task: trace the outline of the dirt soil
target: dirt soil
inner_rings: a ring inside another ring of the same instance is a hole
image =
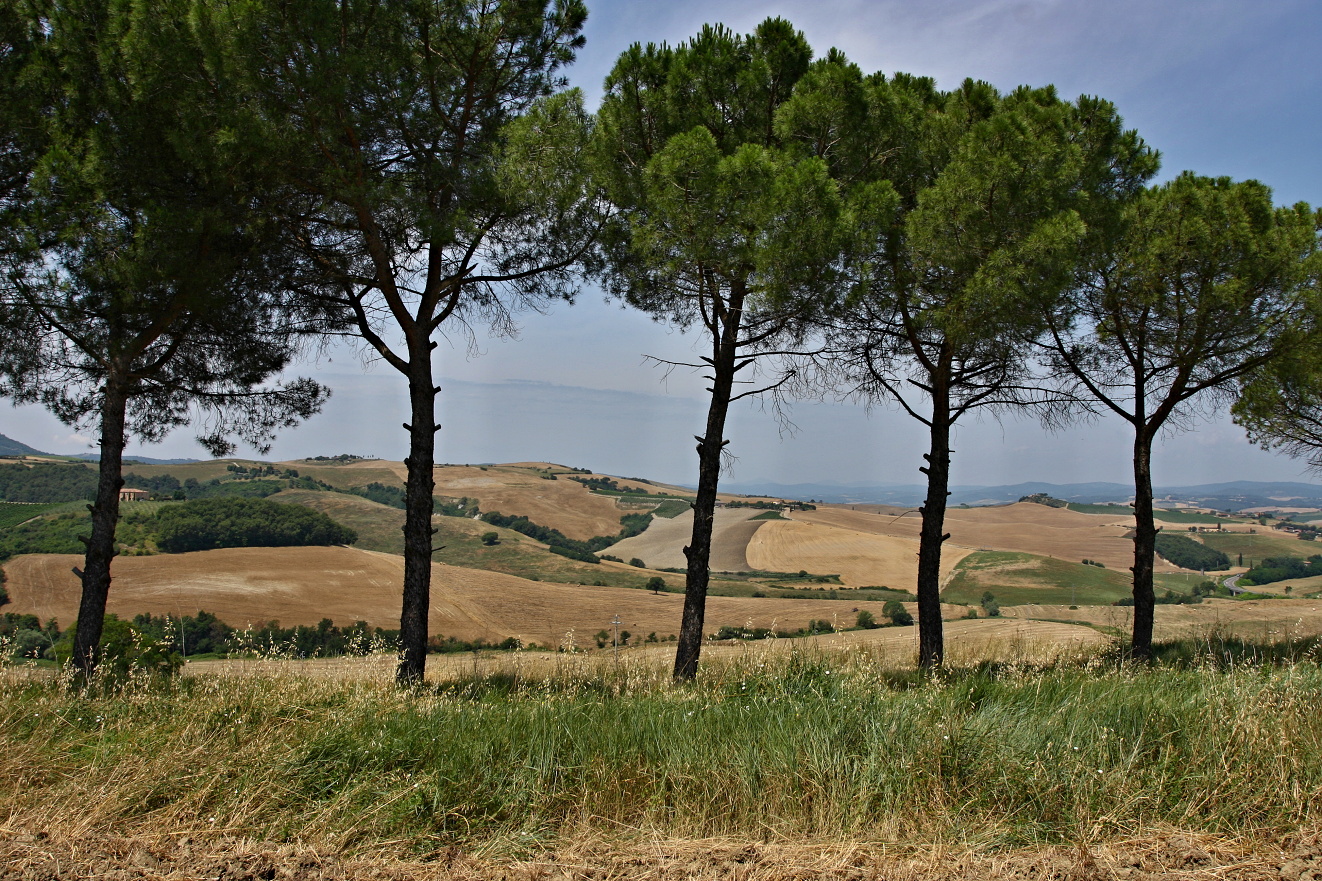
[[[1232,839],[1175,833],[1125,840],[988,853],[948,846],[908,847],[858,842],[822,843],[644,839],[629,841],[572,840],[551,851],[520,859],[493,858],[452,846],[421,857],[343,854],[313,846],[183,834],[136,839],[106,835],[68,839],[41,831],[0,829],[0,881],[59,881],[94,878],[106,881],[212,879],[222,881],[627,881],[981,881],[1044,879],[1082,881],[1171,879],[1249,881],[1312,881],[1322,877],[1322,842],[1317,834],[1297,834],[1277,840]]]

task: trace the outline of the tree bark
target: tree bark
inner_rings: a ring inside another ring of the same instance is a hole
[[[920,537],[917,584],[919,639],[919,666],[925,668],[937,667],[943,662],[944,642],[940,603],[940,573],[942,545],[950,536],[943,532],[947,505],[950,463],[950,417],[949,390],[943,382],[935,381],[933,385],[930,433],[930,451],[924,457],[929,464],[919,469],[927,476],[928,487],[926,499],[920,511],[922,518]]]
[[[395,679],[399,685],[414,685],[422,683],[425,673],[428,619],[431,580],[432,540],[436,530],[432,527],[436,425],[435,400],[437,390],[434,386],[430,347],[426,341],[418,347],[410,347],[409,373],[410,423],[404,427],[409,431],[410,446],[407,460],[404,537],[404,574],[400,636],[400,656]]]
[[[122,461],[126,438],[127,381],[117,372],[112,370],[105,384],[100,416],[100,456],[96,500],[90,507],[92,527],[91,537],[85,539],[86,551],[81,579],[82,587],[72,658],[79,677],[85,683],[91,679],[99,660],[98,651],[111,581],[111,561],[116,554],[115,539],[122,485]]]
[[[698,439],[699,477],[696,497],[693,503],[694,518],[690,544],[683,549],[687,562],[685,599],[673,673],[676,681],[691,681],[696,677],[703,636],[705,605],[709,582],[711,545],[722,453],[727,442],[723,435],[734,382],[737,349],[732,332],[727,332],[718,340],[714,350],[711,396],[705,435]],[[734,328],[737,332],[738,321],[735,317]]]
[[[1133,455],[1135,490],[1134,510],[1135,518],[1133,581],[1134,618],[1130,654],[1133,659],[1144,661],[1150,661],[1155,609],[1155,598],[1153,582],[1156,528],[1153,513],[1153,493],[1151,475],[1151,438],[1143,425],[1136,429]]]

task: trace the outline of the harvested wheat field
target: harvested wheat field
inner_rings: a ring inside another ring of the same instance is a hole
[[[182,615],[204,609],[237,628],[277,619],[282,625],[313,624],[326,617],[341,625],[362,620],[375,627],[398,627],[403,560],[396,556],[348,548],[241,548],[117,559],[107,611],[127,618],[139,613]],[[588,635],[609,627],[617,614],[624,628],[641,637],[653,632],[663,637],[678,631],[683,601],[682,594],[526,580],[513,575],[434,564],[429,632],[463,639],[496,641],[511,636],[545,645],[560,645],[568,639],[587,645]],[[883,603],[763,598],[708,597],[705,628],[712,633],[724,625],[798,630],[814,618],[852,626],[857,610],[867,610],[881,620]],[[13,611],[54,618],[66,626],[76,618],[80,587],[71,569],[82,561],[77,555],[28,555],[6,563]]]
[[[801,570],[821,574],[837,574],[846,587],[887,586],[899,589],[910,589],[917,579],[918,541],[913,539],[856,530],[801,519],[797,511],[789,521],[768,521],[752,538],[747,547],[748,562],[756,569],[793,572]],[[965,548],[951,547],[947,544],[942,556],[942,580],[947,579],[956,564],[971,552]]]
[[[688,567],[682,548],[690,543],[693,527],[693,512],[689,510],[673,518],[655,518],[642,534],[625,539],[607,548],[605,552],[626,560],[637,557],[654,569]],[[710,568],[716,571],[746,571],[752,568],[763,568],[749,560],[746,554],[750,539],[764,527],[775,521],[752,519],[765,512],[749,509],[719,509],[714,512],[714,522]],[[803,567],[794,566],[793,572]]]
[[[947,552],[954,549],[1019,551],[1077,562],[1085,558],[1096,560],[1113,569],[1123,569],[1132,565],[1133,545],[1126,535],[1132,528],[1132,517],[1118,517],[1107,514],[1088,514],[1031,503],[1017,503],[1011,505],[975,508],[952,508],[948,510],[944,528],[953,536],[944,546]],[[889,510],[877,513],[840,507],[820,507],[815,511],[794,512],[790,515],[793,520],[916,540],[921,523],[917,512],[893,513]],[[1157,571],[1182,571],[1157,558]]]
[[[629,511],[620,508],[612,497],[591,493],[585,486],[563,476],[555,480],[542,479],[538,469],[565,470],[561,467],[539,463],[521,463],[516,465],[471,466],[467,465],[438,465],[434,470],[435,496],[452,498],[467,497],[476,498],[482,511],[496,511],[508,515],[524,515],[537,524],[557,529],[570,538],[583,540],[599,535],[614,535],[620,531],[620,517]],[[373,481],[403,487],[407,470],[401,461],[366,460],[343,464],[324,464],[301,462],[281,463],[336,486],[363,486]]]
[[[1271,642],[1322,635],[1322,599],[1237,600],[1212,598],[1193,605],[1158,605],[1155,610],[1154,640],[1198,638],[1215,634],[1238,637],[1253,641]],[[1100,606],[1082,606],[1074,610],[1065,605],[1030,605],[1002,606],[1002,616],[1014,618],[1031,618],[1084,623],[1113,629],[1121,633],[1132,632],[1132,607]]]

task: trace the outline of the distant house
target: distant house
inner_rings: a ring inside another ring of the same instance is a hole
[[[149,491],[141,489],[131,488],[125,488],[120,490],[119,497],[120,501],[136,501],[147,500],[150,495]]]

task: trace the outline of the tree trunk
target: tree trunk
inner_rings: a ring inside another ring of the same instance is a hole
[[[1142,425],[1136,429],[1133,457],[1135,485],[1134,513],[1136,522],[1134,541],[1133,589],[1134,611],[1132,640],[1130,652],[1132,659],[1150,661],[1155,609],[1155,600],[1153,580],[1156,528],[1153,513],[1153,496],[1150,461],[1151,453],[1151,438]]]
[[[405,462],[407,468],[404,535],[404,576],[400,634],[400,655],[396,678],[398,685],[416,685],[423,681],[425,671],[434,528],[432,527],[436,423],[435,397],[438,390],[434,387],[430,350],[425,342],[418,353],[410,349],[409,386],[411,423],[405,425],[410,437],[409,455]]]
[[[699,476],[696,498],[693,504],[694,518],[690,544],[683,549],[687,560],[685,599],[673,673],[674,680],[689,681],[696,677],[703,636],[705,605],[709,581],[711,545],[722,453],[726,443],[723,434],[733,387],[736,349],[731,336],[727,335],[715,348],[713,363],[713,383],[705,436],[698,438]]]
[[[944,642],[940,603],[940,573],[942,545],[950,536],[943,532],[947,505],[950,462],[950,420],[949,393],[944,383],[933,382],[932,418],[930,428],[930,452],[924,456],[929,465],[920,469],[927,477],[928,488],[925,502],[920,511],[922,518],[920,537],[917,586],[919,637],[919,666],[925,668],[940,666],[943,660]]]
[[[111,561],[116,554],[115,541],[121,489],[124,483],[122,476],[122,461],[126,438],[125,430],[128,393],[127,382],[113,370],[106,380],[100,415],[100,454],[96,500],[90,507],[92,523],[91,536],[85,540],[86,550],[83,570],[81,574],[82,588],[72,659],[80,678],[87,683],[95,671],[111,579]]]

